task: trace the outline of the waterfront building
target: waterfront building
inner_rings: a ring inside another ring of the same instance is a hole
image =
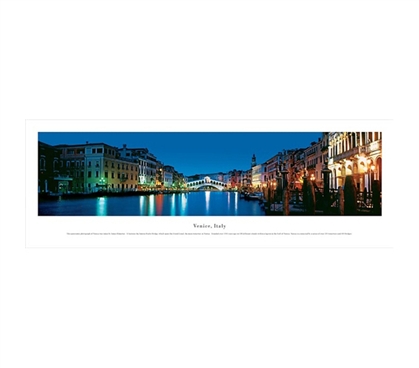
[[[59,145],[55,147],[60,151],[60,164],[63,168],[59,180],[59,188],[58,192],[64,193],[69,191],[75,193],[81,192],[81,193],[85,192],[85,151],[86,145],[82,144],[80,145]]]
[[[282,153],[279,152],[264,163],[264,168],[262,182],[266,183],[272,180],[276,180],[277,172],[279,169],[282,158]]]
[[[252,170],[251,168],[247,170],[242,172],[242,173],[241,177],[242,189],[248,190],[252,184]]]
[[[184,176],[183,174],[178,172],[175,170],[174,169],[173,176],[173,187],[176,189],[181,189],[185,188],[186,181]]]
[[[157,173],[158,161],[155,155],[150,152],[146,149],[139,155],[140,161],[140,165],[142,165],[142,173],[140,179],[146,186],[153,188],[156,184],[156,179]]]
[[[263,169],[262,164],[257,164],[256,157],[254,153],[251,160],[251,181],[250,185],[252,189],[257,191],[261,190],[262,184],[262,173]]]
[[[252,186],[254,190],[260,191],[261,190],[262,180],[262,173],[264,165],[262,164],[258,164],[252,167],[251,186]]]
[[[278,183],[277,180],[279,176],[279,171],[280,165],[282,158],[282,153],[279,152],[264,163],[264,168],[262,176],[262,185],[265,197],[269,200],[272,200],[276,191]]]
[[[137,190],[138,176],[138,168],[136,164],[130,160],[121,157],[117,148],[103,143],[90,143],[86,142],[86,144],[72,145],[59,145],[55,146],[61,151],[60,156],[62,162],[65,168],[65,173],[69,180],[69,186],[68,190],[72,192],[82,192],[87,193],[96,192],[100,190],[115,191],[132,191]]]
[[[305,156],[304,149],[297,149],[294,151],[293,158],[293,163],[291,167],[291,175],[290,180],[291,188],[301,190],[306,173],[305,168]]]
[[[288,171],[290,171],[292,165],[294,161],[294,157],[293,155],[295,150],[283,150],[281,160],[281,172]]]
[[[38,193],[58,192],[60,172],[60,169],[62,169],[62,165],[60,162],[60,150],[55,147],[42,142],[38,142]]]
[[[219,173],[214,177],[216,177],[215,181],[216,180],[224,182],[227,182],[228,180],[228,173],[225,173],[221,172]],[[210,177],[211,179],[211,176]]]
[[[382,179],[382,132],[330,132],[328,135],[329,144],[328,153],[328,167],[331,171],[331,188],[337,189],[339,186],[343,186],[347,175],[352,175],[355,181],[358,191],[372,191],[372,181],[377,180],[381,191]]]
[[[141,189],[152,188],[156,186],[157,169],[158,161],[156,157],[146,148],[127,148],[125,143],[119,151],[121,157],[130,160],[136,161],[138,165],[138,184]]]
[[[243,171],[234,169],[234,170],[229,171],[228,175],[227,184],[227,188],[240,190],[241,186],[241,180],[242,172]]]
[[[172,188],[173,184],[173,179],[174,173],[175,171],[173,166],[168,165],[164,165],[163,168],[163,184],[166,189]]]
[[[234,178],[233,179],[234,175],[233,170],[232,170],[227,173],[227,179],[226,183],[227,185],[227,189],[231,189],[232,187],[232,185]]]
[[[243,170],[237,170],[235,174],[236,187],[238,191],[242,189],[242,182]]]
[[[156,167],[156,172],[154,182],[155,180],[155,186],[160,189],[163,189],[164,185],[164,180],[163,163],[157,160],[156,161],[155,163]]]
[[[282,155],[280,159],[280,168],[282,180],[282,184],[284,181],[283,175],[287,175],[286,179],[289,189],[301,189],[304,180],[305,170],[304,149],[292,149],[290,150],[283,150]]]
[[[194,174],[196,175],[187,176],[185,180],[186,182],[190,182],[200,180],[200,175],[198,174]]]
[[[318,186],[323,188],[323,182],[322,171],[325,165],[327,165],[328,145],[328,133],[323,133],[322,137],[319,138],[317,142],[311,142],[311,145],[305,149],[304,154],[306,173],[305,172],[306,177]]]

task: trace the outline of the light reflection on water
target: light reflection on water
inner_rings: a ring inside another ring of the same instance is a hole
[[[67,199],[59,201],[44,201],[39,203],[39,215],[87,216],[260,216],[264,214],[258,201],[249,201],[239,198],[239,193],[235,192],[224,192],[206,191],[204,192],[196,192],[176,194],[166,194],[131,196],[90,198],[78,199]]]
[[[154,216],[155,214],[155,196],[154,194],[145,198],[147,199],[145,208],[149,207],[148,215]],[[142,211],[143,211],[144,214],[148,214],[146,213],[148,212],[144,211],[144,207],[139,209]]]
[[[139,196],[139,208],[144,208],[145,204],[145,196]]]
[[[181,205],[180,212],[181,214],[185,214],[186,213],[187,205],[187,194],[183,193],[181,195]]]
[[[106,198],[102,197],[98,198],[97,199],[97,210],[96,215],[99,216],[106,216],[107,214],[107,202]]]
[[[211,192],[209,191],[205,191],[205,199],[206,209],[205,214],[208,215],[209,215],[210,201],[210,196]]]
[[[172,194],[171,197],[171,206],[170,215],[174,216],[175,214],[176,216],[176,209],[175,198],[176,200],[175,194]]]

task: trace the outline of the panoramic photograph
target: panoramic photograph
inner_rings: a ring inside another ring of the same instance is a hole
[[[382,212],[382,132],[38,132],[38,216],[322,216],[380,216]]]

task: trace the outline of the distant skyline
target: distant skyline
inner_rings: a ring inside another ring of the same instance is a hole
[[[51,145],[68,144],[103,143],[121,148],[126,144],[128,148],[147,148],[160,161],[166,165],[171,165],[179,172],[187,176],[197,174],[227,172],[234,169],[241,170],[250,169],[252,156],[256,155],[257,164],[261,164],[285,149],[307,148],[313,142],[317,141],[321,136],[322,132],[140,132],[39,132],[37,140]]]

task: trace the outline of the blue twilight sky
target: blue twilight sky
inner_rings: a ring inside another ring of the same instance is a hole
[[[264,162],[283,149],[306,148],[314,141],[321,137],[321,132],[154,132],[39,132],[38,137],[39,141],[52,145],[63,144],[83,144],[87,142],[92,143],[104,143],[121,148],[124,143],[129,148],[145,147],[166,165],[172,165],[179,172],[187,176],[199,173],[207,173],[226,172],[234,169],[241,170],[246,170],[250,168],[252,155],[256,154],[257,164]]]

